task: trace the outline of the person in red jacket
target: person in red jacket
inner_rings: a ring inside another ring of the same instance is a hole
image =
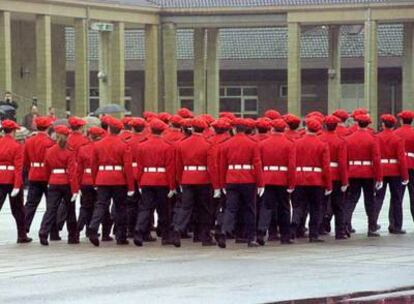
[[[389,216],[389,225],[388,229],[391,234],[405,234],[405,230],[402,230],[403,218],[403,210],[402,206],[403,202],[403,186],[407,185],[409,181],[408,171],[404,145],[404,140],[393,132],[393,130],[398,120],[391,114],[383,114],[381,117],[383,131],[377,134],[381,156],[381,164],[383,176],[383,187],[377,192],[376,199],[377,208],[376,213],[376,218],[378,219],[384,200],[387,187],[389,185],[391,195],[390,199]]]
[[[173,242],[176,247],[181,247],[180,237],[181,233],[185,232],[194,211],[195,212],[194,219],[197,225],[195,228],[198,232],[203,246],[217,245],[212,239],[210,233],[212,226],[214,210],[210,200],[213,188],[217,197],[220,193],[220,190],[216,172],[214,172],[215,166],[213,165],[214,159],[210,153],[211,145],[204,136],[203,132],[209,125],[203,120],[199,118],[192,120],[193,134],[188,138],[179,143],[176,150],[176,164],[177,180],[182,189],[182,197],[181,204],[174,216],[173,221]]]
[[[177,142],[185,138],[185,136],[181,129],[183,119],[178,115],[173,115],[170,120],[170,128],[166,129],[163,133],[163,138],[168,141],[171,142]]]
[[[321,130],[322,126],[318,119],[308,119],[306,122],[306,134],[300,139],[296,140],[296,189],[298,201],[306,207],[294,209],[292,223],[294,227],[300,224],[303,216],[300,212],[308,207],[310,216],[309,227],[309,242],[324,242],[319,237],[319,231],[321,207],[321,203],[324,195],[327,196],[332,192],[332,184],[330,170],[330,159],[329,148],[327,144],[323,142],[317,137],[317,133]]]
[[[243,210],[245,229],[246,227],[246,235],[249,247],[257,247],[256,236],[256,195],[262,196],[264,192],[262,177],[262,168],[259,149],[257,142],[252,140],[246,133],[250,125],[249,121],[239,118],[232,121],[236,131],[236,135],[228,140],[222,145],[220,153],[220,166],[219,170],[220,178],[220,184],[225,186],[224,192],[227,196],[226,206],[221,234],[216,237],[220,248],[226,248],[226,235],[232,233],[235,227],[236,220],[239,209]]]
[[[277,119],[272,121],[273,133],[259,144],[260,153],[263,169],[263,183],[265,187],[263,198],[264,208],[261,209],[258,227],[258,242],[261,246],[265,244],[264,238],[271,222],[272,210],[276,210],[278,217],[278,223],[280,227],[281,239],[281,244],[291,244],[290,231],[290,221],[291,215],[290,209],[289,194],[293,192],[295,187],[296,167],[296,151],[294,142],[288,139],[284,133],[287,125],[283,119]],[[277,153],[275,153],[275,147],[277,147]],[[270,210],[270,212],[265,211]]]
[[[15,140],[15,132],[20,128],[18,124],[11,120],[3,120],[1,123],[1,127],[5,135],[0,138],[0,211],[8,195],[11,211],[16,223],[18,237],[17,239],[17,243],[27,243],[32,241],[32,238],[27,237],[25,219],[25,209],[23,203],[22,173],[23,169],[23,147],[19,142]]]
[[[132,117],[128,116],[124,116],[121,121],[123,125],[123,129],[120,134],[120,137],[126,142],[128,142],[132,137],[132,128],[129,123],[132,119]]]
[[[80,187],[80,207],[78,221],[78,232],[82,231],[85,226],[89,226],[97,199],[97,193],[94,187],[94,182],[92,177],[91,162],[92,162],[91,155],[93,155],[94,143],[102,139],[106,133],[101,127],[90,127],[87,132],[89,139],[89,143],[80,147],[77,156],[77,176]],[[110,236],[112,225],[112,221],[110,213],[108,208],[102,224],[102,234],[101,241],[111,241],[114,239]]]
[[[409,181],[408,185],[403,187],[402,197],[404,197],[405,192],[405,188],[408,188],[410,203],[411,214],[414,221],[414,130],[411,125],[414,119],[414,111],[403,111],[397,115],[401,122],[401,127],[393,132],[404,140],[406,159],[407,157],[407,164],[409,175]]]
[[[349,115],[347,111],[341,109],[337,109],[332,115],[340,119],[340,121],[337,126],[335,131],[337,135],[341,137],[345,137],[353,133],[352,132],[346,125],[346,121],[349,119]]]
[[[48,189],[46,201],[46,210],[44,214],[39,232],[39,239],[41,244],[47,246],[48,244],[48,236],[56,219],[58,208],[61,202],[64,202],[67,212],[66,220],[68,232],[68,244],[79,244],[79,234],[77,228],[76,213],[75,206],[79,188],[77,178],[75,152],[67,146],[67,140],[70,130],[65,126],[59,125],[55,127],[57,139],[57,143],[47,150],[45,157],[45,171],[48,182]]]
[[[109,130],[109,134],[100,141],[95,143],[92,158],[92,177],[97,188],[97,201],[91,221],[89,225],[88,236],[91,243],[95,246],[99,246],[99,239],[97,233],[100,225],[106,217],[107,212],[112,200],[114,205],[116,232],[116,240],[118,245],[128,245],[127,234],[127,207],[125,203],[127,196],[132,196],[134,193],[134,181],[132,167],[132,157],[130,148],[122,139],[119,135],[123,127],[122,122],[113,117],[108,120]]]
[[[380,154],[378,142],[373,134],[368,127],[371,122],[371,118],[366,114],[355,115],[355,117],[358,127],[354,133],[346,137],[348,152],[348,164],[349,188],[347,193],[345,222],[346,232],[349,237],[352,230],[351,222],[353,213],[361,195],[361,190],[364,190],[364,200],[365,208],[368,218],[368,237],[375,237],[380,236],[377,232],[376,213],[375,192],[382,188],[382,173],[380,161]]]
[[[43,195],[47,193],[47,178],[44,163],[45,154],[47,149],[53,146],[56,143],[49,137],[48,132],[52,124],[52,120],[48,117],[37,117],[35,120],[37,130],[37,134],[27,139],[24,148],[24,167],[29,170],[28,178],[29,180],[29,185],[27,199],[25,206],[26,212],[26,219],[25,217],[27,232],[29,231],[38,206],[41,200]],[[54,225],[51,236],[51,240],[56,240],[60,239],[56,225]]]
[[[139,207],[134,239],[135,246],[143,246],[144,235],[147,231],[149,226],[153,210],[156,209],[159,219],[158,224],[160,227],[162,241],[162,245],[170,245],[170,235],[171,211],[168,199],[172,198],[176,193],[175,156],[175,148],[172,144],[163,139],[162,134],[168,127],[165,123],[155,117],[149,124],[152,133],[147,140],[138,146],[134,153],[137,164],[137,174],[136,178],[142,197],[142,202]]]
[[[337,128],[342,121],[335,115],[325,117],[326,132],[322,133],[319,137],[319,139],[328,144],[330,152],[330,165],[333,193],[329,196],[325,196],[323,203],[323,218],[321,226],[321,230],[325,233],[330,232],[330,222],[333,214],[335,217],[335,235],[336,239],[346,239],[344,219],[344,213],[345,193],[348,187],[348,179],[347,148],[346,142],[338,133]]]
[[[78,152],[80,147],[85,145],[89,143],[89,139],[83,134],[83,127],[85,126],[86,122],[86,121],[77,117],[73,116],[68,119],[68,121],[71,131],[71,132],[68,138],[68,145],[71,150],[75,151],[76,155]]]

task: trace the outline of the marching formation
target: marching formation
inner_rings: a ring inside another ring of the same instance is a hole
[[[77,117],[68,118],[68,126],[55,124],[50,117],[37,117],[34,122],[37,130],[22,143],[14,138],[19,125],[10,120],[1,121],[4,135],[0,138],[0,209],[8,196],[18,232],[18,244],[33,241],[27,235],[33,229],[32,222],[42,197],[46,196],[46,208],[38,234],[41,245],[61,239],[59,234],[66,223],[69,244],[79,244],[82,230],[93,245],[99,246],[101,241],[112,241],[114,234],[117,245],[127,245],[130,237],[137,247],[156,240],[151,231],[155,230],[163,245],[181,246],[181,239],[192,233],[194,242],[201,242],[202,246],[226,247],[226,241],[231,238],[250,247],[264,246],[266,241],[278,240],[283,244],[293,244],[296,238],[308,237],[310,242],[323,242],[322,236],[331,232],[331,222],[334,217],[333,232],[337,240],[347,239],[355,232],[352,226],[352,215],[362,193],[367,217],[367,237],[380,237],[378,220],[388,186],[390,191],[388,231],[393,234],[403,234],[403,196],[408,187],[412,215],[414,220],[414,146],[413,111],[404,111],[395,116],[388,114],[381,115],[379,133],[370,128],[371,119],[366,109],[357,109],[350,115],[342,109],[326,116],[318,112],[309,113],[303,120],[291,114],[282,115],[275,110],[268,110],[263,117],[256,119],[234,117],[232,113],[222,112],[217,120],[207,114],[196,116],[188,109],[182,108],[176,114],[144,112],[144,118],[125,117],[121,120],[109,115],[101,116],[101,126],[86,127],[86,121]],[[23,195],[24,171],[28,174],[28,190],[26,202]],[[76,204],[79,200],[80,208],[77,213]],[[352,116],[352,125],[347,124]]]

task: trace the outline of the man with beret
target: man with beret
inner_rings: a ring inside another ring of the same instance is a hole
[[[163,138],[168,141],[174,143],[174,142],[178,142],[185,138],[185,136],[182,131],[181,128],[181,124],[183,120],[179,115],[173,115],[170,119],[170,127],[163,132]]]
[[[27,236],[25,220],[25,209],[23,203],[22,170],[23,172],[23,147],[20,143],[16,141],[15,136],[16,131],[20,128],[18,124],[11,120],[3,120],[0,124],[5,135],[0,138],[0,211],[8,195],[11,211],[16,223],[18,237],[17,238],[17,243],[27,243],[33,240]]]
[[[405,230],[402,230],[403,218],[403,210],[402,206],[403,202],[403,186],[407,185],[409,181],[406,154],[405,156],[404,140],[393,132],[393,130],[398,120],[391,114],[383,114],[381,117],[382,127],[383,131],[377,134],[377,139],[379,143],[381,158],[381,163],[384,186],[377,192],[376,199],[377,208],[376,211],[376,218],[378,219],[384,200],[387,187],[389,184],[390,192],[389,223],[388,231],[393,234],[405,234]]]
[[[173,242],[176,247],[181,247],[180,236],[185,231],[194,212],[195,230],[198,234],[203,246],[217,245],[212,239],[210,233],[212,226],[214,210],[210,199],[214,188],[215,197],[220,196],[220,191],[217,172],[215,172],[214,159],[210,153],[211,145],[203,135],[204,130],[209,126],[203,119],[197,118],[192,120],[193,134],[189,137],[178,144],[176,152],[176,169],[178,182],[182,189],[182,196],[181,203],[173,219]]]
[[[73,116],[68,119],[68,121],[71,132],[68,138],[68,145],[75,153],[76,155],[78,152],[80,147],[89,143],[89,139],[83,134],[83,128],[86,124],[86,121],[78,117],[74,116]]]
[[[321,204],[323,197],[331,194],[332,190],[332,185],[330,169],[330,157],[328,145],[320,140],[317,135],[320,131],[322,126],[318,119],[308,119],[306,122],[306,134],[295,142],[296,146],[296,189],[298,200],[304,206],[301,208],[294,208],[293,213],[292,224],[293,228],[297,227],[303,220],[304,215],[300,213],[308,207],[310,216],[309,225],[309,242],[324,242],[319,237],[319,228],[320,222]]]
[[[335,217],[335,238],[339,240],[346,239],[344,219],[344,215],[345,193],[348,187],[348,175],[347,152],[347,148],[345,140],[337,133],[337,128],[342,121],[336,116],[332,115],[325,117],[326,132],[320,135],[319,139],[328,144],[330,153],[330,166],[332,185],[332,194],[329,196],[325,196],[323,201],[322,212],[323,217],[321,225],[321,232],[324,233],[330,232],[330,222],[333,214]]]
[[[273,133],[265,140],[259,143],[260,154],[263,168],[263,183],[265,187],[263,198],[264,205],[262,209],[261,207],[258,228],[258,242],[261,246],[265,244],[265,235],[270,226],[272,214],[272,211],[276,211],[280,228],[282,244],[291,244],[290,233],[290,228],[291,208],[289,200],[289,194],[293,192],[295,187],[296,167],[296,154],[295,143],[288,139],[284,133],[287,125],[283,119],[277,119],[272,121]],[[277,147],[277,153],[275,153],[275,147]]]
[[[194,115],[188,108],[182,107],[184,108],[180,108],[177,112],[177,116],[178,115],[182,118],[186,119],[193,118],[194,116]]]
[[[122,121],[112,117],[108,122],[109,126],[109,135],[93,145],[95,145],[92,157],[92,175],[94,184],[97,188],[97,201],[93,215],[89,227],[88,236],[91,243],[95,246],[99,246],[98,230],[106,215],[112,199],[114,205],[116,232],[116,240],[118,245],[127,245],[127,207],[125,203],[127,196],[132,196],[134,193],[134,181],[132,167],[132,156],[130,148],[122,139],[119,135],[123,127]]]
[[[341,137],[345,137],[353,133],[352,132],[346,125],[346,121],[349,119],[349,115],[348,112],[342,109],[337,109],[332,115],[340,119],[340,121],[337,125],[336,129],[335,130],[336,134]]]
[[[285,131],[287,137],[291,140],[296,140],[302,137],[298,130],[301,121],[300,118],[292,114],[287,114],[284,116],[284,120],[286,121],[288,128],[287,126],[286,133]]]
[[[89,140],[89,143],[80,147],[77,156],[77,176],[80,187],[80,208],[78,220],[78,232],[82,231],[85,226],[88,227],[92,218],[93,213],[97,198],[97,193],[94,187],[94,182],[92,176],[92,172],[91,168],[92,162],[92,158],[94,147],[94,143],[102,139],[106,133],[101,127],[90,127],[87,132]],[[105,214],[105,217],[102,223],[102,234],[101,241],[112,241],[113,239],[110,235],[112,224],[111,216],[108,208]]]
[[[260,142],[268,138],[269,134],[269,130],[271,129],[271,120],[267,118],[260,118],[256,120],[256,122],[255,126],[257,130],[257,133],[252,137],[257,140],[256,141]]]
[[[29,232],[33,218],[34,218],[37,208],[42,198],[42,196],[47,194],[47,183],[48,181],[44,165],[45,155],[48,148],[52,147],[56,143],[48,136],[48,131],[52,124],[51,118],[42,116],[35,119],[37,134],[29,138],[26,141],[24,149],[24,167],[29,170],[28,178],[29,180],[29,185],[27,199],[25,206],[26,212],[26,224],[27,232]],[[58,226],[54,225],[50,240],[60,240],[57,227]]]
[[[405,144],[405,152],[407,159],[407,163],[409,175],[409,181],[408,185],[403,187],[403,192],[402,197],[404,197],[405,189],[407,186],[409,194],[411,214],[414,221],[414,130],[411,125],[414,118],[414,111],[403,111],[397,115],[401,122],[401,127],[394,131],[397,135],[403,139]]]
[[[131,127],[129,124],[129,123],[132,119],[132,117],[128,116],[126,116],[122,118],[121,121],[123,125],[123,129],[120,134],[120,136],[123,140],[127,142],[131,139],[132,135]]]
[[[65,126],[59,125],[55,127],[57,143],[46,151],[44,163],[46,175],[48,182],[48,189],[46,201],[46,210],[44,214],[39,232],[39,240],[42,245],[48,246],[48,236],[55,222],[59,205],[63,201],[67,210],[66,223],[68,231],[68,244],[79,244],[79,233],[77,229],[76,211],[75,208],[79,188],[76,169],[76,160],[75,151],[70,148],[67,144],[67,139],[71,131]]]
[[[237,216],[239,209],[244,210],[243,216],[246,229],[246,235],[249,247],[257,247],[256,236],[256,195],[263,196],[264,190],[262,176],[262,168],[259,148],[256,142],[251,139],[246,133],[250,125],[245,119],[237,118],[232,122],[236,130],[236,135],[222,144],[220,152],[220,166],[219,170],[220,178],[220,184],[225,186],[224,192],[227,196],[226,206],[221,234],[217,237],[219,248],[226,248],[226,235],[232,233],[235,227]]]
[[[368,237],[376,237],[381,236],[376,232],[378,229],[376,219],[376,211],[375,192],[383,188],[380,152],[377,140],[368,127],[371,122],[371,118],[366,114],[359,114],[354,117],[358,125],[358,129],[352,134],[346,137],[348,152],[348,165],[349,187],[346,200],[346,206],[345,223],[348,235],[349,237],[352,229],[352,215],[361,195],[361,190],[364,190],[364,200],[365,208],[368,218]]]
[[[269,119],[271,120],[280,119],[282,117],[280,113],[278,111],[271,109],[270,109],[265,112],[264,117]]]

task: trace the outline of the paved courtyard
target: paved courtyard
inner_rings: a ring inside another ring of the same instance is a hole
[[[181,249],[161,247],[159,242],[140,248],[134,246],[118,247],[113,242],[94,249],[84,237],[79,245],[67,245],[65,241],[51,243],[50,247],[41,247],[36,239],[31,245],[15,245],[15,227],[7,203],[0,215],[0,303],[115,303],[236,303],[259,303],[340,295],[357,292],[389,290],[414,286],[414,225],[409,213],[409,201],[405,200],[405,226],[409,234],[402,236],[394,236],[387,233],[386,203],[381,216],[382,237],[378,239],[366,239],[366,220],[362,202],[357,207],[354,224],[358,232],[351,240],[335,241],[332,236],[326,238],[327,242],[323,244],[310,244],[305,241],[286,247],[274,243],[258,249],[248,249],[243,245],[230,244],[229,249],[203,248],[185,240]],[[34,223],[35,230],[39,227],[41,216],[39,212]]]

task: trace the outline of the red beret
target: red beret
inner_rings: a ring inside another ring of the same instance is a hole
[[[52,125],[53,122],[51,118],[46,116],[40,116],[35,118],[35,122],[36,126],[42,128],[46,128]]]
[[[236,117],[233,113],[229,112],[220,112],[219,114],[219,118],[226,118],[232,121],[232,120],[236,119]]]
[[[357,115],[353,118],[358,122],[362,122],[371,123],[372,121],[368,114],[360,114],[358,115]]]
[[[191,128],[192,126],[192,119],[190,118],[183,118],[181,121],[181,126],[185,128]]]
[[[245,124],[247,128],[252,129],[254,129],[256,126],[256,121],[254,119],[250,118],[245,118],[244,121],[245,119]]]
[[[204,119],[200,118],[195,118],[191,120],[191,122],[192,126],[198,128],[202,129],[206,129],[208,126],[207,122]]]
[[[390,123],[395,124],[397,123],[397,119],[393,115],[389,114],[382,114],[380,118],[382,122],[388,122]]]
[[[321,130],[322,126],[319,120],[312,118],[310,118],[306,120],[306,125],[308,130],[315,133]]]
[[[134,127],[145,127],[146,125],[146,121],[142,118],[133,118],[128,122],[129,126]]]
[[[212,117],[210,114],[202,114],[198,116],[198,117],[202,119],[206,122],[207,122],[208,126],[209,125],[214,121],[213,115]]]
[[[272,121],[271,124],[275,130],[280,131],[278,132],[283,132],[286,128],[287,127],[287,123],[283,119],[279,118]]]
[[[271,109],[265,112],[264,116],[272,120],[277,119],[278,119],[282,116],[281,115],[278,111]]]
[[[70,129],[67,127],[63,125],[58,125],[54,127],[55,132],[58,134],[64,135],[68,136],[70,133]]]
[[[110,115],[105,115],[100,118],[101,122],[107,125],[109,125],[109,121],[111,120],[112,116]]]
[[[181,116],[177,115],[173,115],[170,120],[171,123],[175,125],[181,125],[182,121],[183,120]]]
[[[129,125],[129,123],[132,119],[132,117],[128,116],[124,117],[123,117],[121,121],[125,127],[125,125]]]
[[[149,124],[150,128],[156,130],[163,131],[168,128],[168,125],[159,119],[157,118],[155,118],[151,120]]]
[[[399,118],[408,120],[410,119],[414,119],[414,112],[412,111],[405,110],[401,112],[398,115]]]
[[[108,120],[108,125],[111,127],[122,130],[123,128],[123,122],[122,124],[121,120],[117,119],[118,118],[110,117],[112,118]]]
[[[270,129],[271,127],[271,121],[267,118],[260,118],[256,120],[256,128],[263,129]]]
[[[245,119],[237,117],[231,121],[231,124],[234,126],[242,126],[249,127],[246,124],[246,123]]]
[[[84,126],[86,123],[86,121],[78,117],[74,116],[73,116],[69,118],[68,121],[70,127],[75,127],[73,128]]]
[[[147,111],[143,112],[143,115],[144,119],[148,121],[155,117],[157,117],[157,114],[153,112]]]
[[[20,129],[20,127],[17,123],[12,120],[5,119],[7,120],[3,120],[1,123],[2,128],[5,129],[16,130]]]
[[[105,134],[105,130],[99,127],[93,126],[94,127],[90,127],[87,131],[88,134],[96,136],[103,136]]]
[[[335,125],[341,122],[341,119],[334,115],[328,115],[327,117],[326,115],[324,122],[325,120],[325,124],[329,124],[331,125],[335,124]]]
[[[181,116],[183,118],[193,118],[194,116],[192,112],[187,108],[182,108],[177,111],[177,115]]]
[[[331,115],[338,117],[342,121],[346,121],[349,117],[349,116],[348,112],[342,109],[338,109]]]
[[[162,112],[158,114],[158,119],[162,120],[163,122],[168,123],[170,120],[172,116],[170,113],[166,112]]]
[[[230,120],[229,120],[225,118],[219,118],[219,119],[214,121],[211,125],[215,128],[228,130],[231,129],[231,125]]]
[[[292,114],[286,114],[284,117],[285,122],[289,125],[292,124],[299,124],[301,121],[302,120],[298,117]]]
[[[352,116],[355,120],[356,116],[363,114],[368,114],[368,110],[364,108],[359,108],[355,109],[352,113]]]
[[[317,111],[313,111],[309,113],[306,115],[306,119],[307,118],[315,117],[322,118],[323,121],[324,116],[321,112]]]

